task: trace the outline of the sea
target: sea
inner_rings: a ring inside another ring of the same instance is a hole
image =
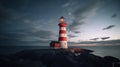
[[[92,50],[94,51],[93,54],[103,57],[106,56],[112,56],[120,59],[120,46],[69,46],[69,48],[80,48]],[[0,46],[0,54],[13,54],[20,51],[31,49],[48,49],[51,47],[45,46]]]

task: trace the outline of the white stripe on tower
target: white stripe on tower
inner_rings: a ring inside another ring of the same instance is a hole
[[[60,30],[66,30],[66,27],[61,27]]]
[[[66,41],[62,41],[63,42],[68,42]],[[61,41],[60,41],[60,42],[61,42]]]
[[[67,35],[65,34],[60,34],[59,37],[67,37]]]

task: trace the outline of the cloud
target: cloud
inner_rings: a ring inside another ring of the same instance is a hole
[[[0,22],[2,22],[2,24],[0,24],[1,31],[0,32],[0,45],[21,45],[25,44],[24,45],[28,44],[28,45],[32,44],[32,45],[36,43],[36,44],[39,43],[49,43],[50,40],[55,40],[56,38],[57,37],[53,35],[56,35],[51,31],[46,30],[41,27],[41,26],[45,26],[45,24],[41,22],[45,22],[46,21],[41,21],[40,17],[39,19],[39,15],[37,12],[35,15],[35,13],[31,11],[28,12],[26,11],[31,9],[31,7],[29,7],[28,9],[24,9],[28,7],[27,6],[26,3],[29,3],[27,2],[25,2],[24,5],[20,5],[23,3],[19,4],[16,4],[16,1],[14,5],[18,5],[20,6],[12,7],[10,6],[9,8],[8,5],[11,5],[11,0],[10,3],[7,5],[1,4],[0,2]],[[23,1],[24,3],[24,0],[20,1],[22,2]],[[23,11],[25,12],[22,12]],[[47,22],[46,23],[47,25]]]
[[[99,7],[100,0],[99,2],[99,0],[95,0],[91,2],[85,4],[85,6],[79,7],[80,5],[79,4],[75,5],[79,8],[74,9],[73,14],[72,12],[73,19],[73,21],[70,25],[69,23],[68,29],[71,31],[73,31],[77,29],[82,25],[85,24],[85,20],[86,20],[95,15],[97,10]],[[74,5],[73,7],[75,7]]]
[[[103,37],[100,39],[105,40],[111,38],[109,37]]]
[[[27,14],[26,11],[28,10],[25,10],[27,9],[23,10],[24,11],[26,12],[22,12],[22,10],[23,9],[19,8],[19,6],[17,6],[17,9],[13,9],[16,7],[11,8],[3,4],[2,6],[0,3],[0,22],[2,22],[2,24],[0,24],[1,31],[0,32],[0,45],[18,45],[16,46],[21,45],[31,45],[43,43],[48,43],[52,40],[56,40],[57,38],[53,32],[48,30],[46,30],[42,27],[46,26],[48,22],[47,21],[45,26],[45,24],[43,20],[39,18],[39,14],[37,13],[34,15],[33,13],[35,12],[30,12],[30,10]],[[20,8],[21,7],[24,9],[23,7],[25,6],[21,6],[20,4]],[[28,11],[30,9],[29,7]]]
[[[98,40],[100,38],[92,38],[94,39],[89,39],[92,40]]]
[[[105,40],[111,38],[109,37],[98,37],[100,38],[96,37],[98,38],[93,38],[89,40],[95,40],[95,41],[99,39]]]
[[[34,29],[30,29],[26,30],[28,29],[19,31],[21,32],[25,32],[25,34],[29,35],[27,36],[28,38],[26,39],[33,39],[33,38],[37,39],[46,40],[50,40],[55,39],[56,36],[55,35],[52,31],[44,30],[37,30],[33,28]]]
[[[13,18],[10,18],[15,14],[13,14],[15,11],[11,9],[9,9],[1,5],[0,6],[0,20],[1,22],[5,20],[9,20]]]
[[[117,14],[114,14],[110,17],[115,18],[117,17]]]
[[[103,30],[107,30],[112,28],[116,26],[114,25],[110,25],[104,28],[103,29]]]
[[[71,0],[67,1],[66,3],[62,4],[63,9],[64,8],[68,8],[71,7],[76,4],[77,1]]]
[[[95,44],[97,44],[94,46],[104,46],[108,45],[106,46],[115,45],[113,46],[118,45],[120,45],[120,39],[116,39],[118,40],[113,40],[101,41],[84,41],[76,44],[83,44],[87,45],[87,43],[89,47],[91,44],[91,46]]]
[[[4,2],[1,2],[0,5],[0,21],[3,22],[7,21],[12,22],[17,22],[15,23],[20,22],[29,22],[29,20],[27,19],[33,20],[39,18],[37,13],[37,15],[33,12],[28,10],[32,9],[31,8],[30,6],[29,8],[28,2],[30,1],[26,0],[22,0],[20,1],[9,1],[11,2],[8,1],[9,2],[8,5],[5,5]],[[10,7],[14,4],[12,2],[15,2],[14,6],[15,4],[15,7]]]
[[[22,45],[24,43],[19,40],[22,38],[26,35],[20,34],[20,33],[7,33],[7,32],[2,32],[2,33],[0,33],[0,45],[6,46],[7,44],[9,46],[18,44],[18,43]],[[22,44],[21,43],[22,43]]]
[[[95,41],[99,39],[105,40],[111,38],[109,37],[101,37],[97,38],[93,38],[89,40],[94,40]]]
[[[22,4],[24,3],[19,4],[15,4],[17,6],[17,10],[15,7],[10,7],[9,5],[13,5],[13,3],[10,3],[13,1],[10,1],[7,6],[6,4],[5,6],[4,2],[2,3],[0,3],[0,18],[2,18],[4,20],[13,20],[18,19],[26,15],[27,14],[29,13],[25,12],[28,10],[23,10],[25,11],[23,12],[21,11],[24,9],[19,8],[21,7],[25,6],[24,7],[26,6]],[[18,1],[17,3],[19,3]],[[16,3],[16,2],[15,1],[15,3]],[[18,11],[18,9],[19,9],[19,10]]]
[[[25,29],[23,30],[18,30],[14,32],[0,32],[0,44],[3,45],[18,45],[16,46],[21,45],[30,45],[42,43],[48,43],[52,40],[55,40],[56,36],[55,35],[52,31],[42,30],[36,31],[32,31],[35,29]]]
[[[64,7],[64,8],[69,6],[71,3],[69,2],[66,3],[61,6]]]
[[[99,39],[105,40],[111,38],[109,37],[101,37],[97,38],[93,38],[89,40],[94,40],[95,41]]]
[[[84,22],[80,22],[80,23],[75,20],[74,19],[73,23],[68,26],[68,30],[73,32],[79,28],[77,27],[84,24]]]
[[[42,39],[53,39],[51,38],[55,36],[53,33],[53,32],[45,30],[38,30],[40,31],[32,32],[31,31],[31,35],[38,37]]]
[[[74,31],[75,35],[76,34],[80,33],[80,31]]]
[[[68,37],[71,38],[77,37],[77,36],[70,34],[69,33]]]

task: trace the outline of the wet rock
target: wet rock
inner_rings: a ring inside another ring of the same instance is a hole
[[[1,55],[0,58],[0,67],[42,67],[46,65],[42,64],[42,62],[41,61],[37,61],[29,60],[17,57],[18,56],[10,55]]]
[[[105,55],[104,60],[112,63],[115,62],[120,62],[120,60],[117,58],[110,56],[106,56]]]
[[[109,67],[113,67],[114,64],[117,64],[117,62],[120,62],[120,60],[117,58],[110,56],[105,56],[104,59],[104,66]],[[120,67],[120,64],[118,64],[119,65]]]
[[[4,55],[0,55],[0,67],[112,67],[114,64],[114,67],[118,67],[120,66],[119,64],[120,60],[117,58],[111,56],[107,56],[103,57],[97,56],[88,52],[83,51],[85,50],[77,49],[72,49],[72,52],[71,49],[66,50],[68,49],[40,49],[38,50],[25,50],[20,52],[14,53],[16,54]],[[80,53],[81,52],[83,53]]]
[[[87,67],[102,67],[103,65],[103,58],[92,54],[82,54],[78,56],[77,55],[76,59],[79,63],[80,64],[81,64]]]

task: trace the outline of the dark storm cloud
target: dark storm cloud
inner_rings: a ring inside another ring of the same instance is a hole
[[[54,35],[51,31],[41,30],[40,31],[32,32],[31,35],[36,36],[43,39],[52,39],[52,38]]]
[[[103,30],[107,30],[112,28],[116,26],[114,25],[110,25],[104,28],[103,29]]]
[[[114,14],[110,17],[115,18],[117,17],[117,14]]]
[[[92,40],[98,40],[100,38],[91,38],[93,39],[89,39]]]
[[[21,1],[14,0],[8,1],[10,0],[3,1],[5,0],[1,0],[0,3],[0,21],[4,22],[7,21],[18,22],[19,21],[23,22],[25,18],[26,19],[35,20],[37,19],[37,21],[39,17],[42,16],[44,17],[44,15],[43,11],[44,13],[46,8],[44,10],[43,7],[46,7],[44,4],[41,3],[46,1],[36,0],[37,1],[29,0],[19,0]],[[40,6],[41,4],[42,6],[42,7]]]
[[[22,33],[23,33],[29,36],[38,37],[42,39],[52,39],[54,36],[55,35],[52,31],[39,29],[33,28],[29,28],[27,29],[28,28],[24,29],[18,30],[15,32]]]
[[[16,1],[18,0],[14,0],[8,1],[10,0],[6,1],[2,0],[0,2],[0,22],[3,24],[0,24],[1,31],[0,32],[0,45],[28,45],[26,44],[30,45],[42,43],[48,43],[51,41],[49,40],[54,40],[56,38],[55,34],[51,31],[45,30],[45,28],[43,28],[45,25],[46,22],[47,25],[48,22],[42,21],[41,21],[42,19],[40,17],[41,15],[43,19],[46,11],[47,13],[47,8],[43,9],[43,6],[46,7],[48,6],[44,5],[48,3],[47,2],[43,2],[40,0],[40,1],[24,0]],[[45,3],[45,4],[41,4],[44,3]],[[42,12],[41,10],[42,8]],[[43,22],[44,22],[45,22],[44,24]],[[50,10],[50,7],[49,8]]]
[[[103,37],[100,39],[105,40],[111,38],[109,37]]]
[[[2,22],[6,20],[11,20],[12,19],[11,16],[12,18],[14,14],[13,14],[15,11],[11,9],[9,9],[1,5],[0,6],[0,21]]]
[[[10,0],[3,1],[5,0],[1,0],[0,3],[0,21],[4,22],[5,21],[11,21],[16,20],[16,22],[19,18],[19,20],[23,17],[27,15],[29,12],[28,13],[25,7],[29,7],[27,5],[27,0],[19,0],[21,1],[14,0],[8,1]],[[24,8],[23,9],[23,7],[24,7]],[[29,9],[28,8],[28,10],[29,10]]]
[[[73,30],[79,29],[77,28],[86,22],[84,21],[90,17],[94,16],[96,14],[96,10],[100,7],[98,6],[100,2],[99,0],[92,0],[94,1],[90,1],[84,5],[85,6],[80,7],[80,4],[78,4],[74,6],[71,7],[73,7],[77,6],[79,8],[74,9],[73,13],[72,14],[73,18],[74,18],[72,23],[68,26],[68,29],[71,31],[75,31]]]
[[[75,34],[82,33],[79,31],[74,31]]]
[[[20,42],[22,41],[20,39],[25,36],[25,35],[18,33],[9,33],[3,32],[1,33],[0,34],[0,45],[6,45],[4,46],[9,45],[7,46],[15,45],[19,43],[20,43],[20,44],[24,42]]]
[[[89,40],[94,40],[95,41],[99,39],[105,40],[111,38],[109,37],[101,37],[97,38],[93,38]]]
[[[27,37],[37,37],[39,39],[46,40],[50,40],[54,39],[55,35],[52,31],[44,30],[34,30],[36,29],[29,31],[25,30],[27,31],[25,31],[27,35],[30,35]]]
[[[27,44],[34,44],[37,43],[35,44],[40,43],[48,43],[54,38],[54,34],[50,31],[44,30],[35,31],[35,32],[28,30],[24,31],[26,30],[20,30],[22,31],[12,32],[7,33],[3,32],[5,33],[0,33],[0,44],[3,45],[18,45],[22,44],[20,45]]]
[[[80,22],[80,24],[78,21],[74,20],[73,22],[75,23],[73,23],[68,26],[68,30],[73,32],[77,29],[79,28],[77,27],[84,24],[84,22]]]

